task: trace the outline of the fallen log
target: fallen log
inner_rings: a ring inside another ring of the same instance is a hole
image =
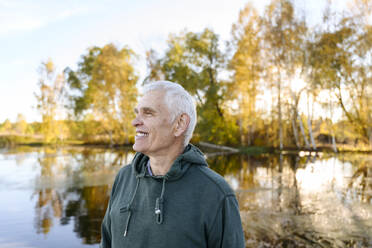
[[[205,142],[199,142],[200,145],[203,146],[216,149],[229,151],[232,152],[239,152],[239,150],[238,149],[226,146],[218,145],[213,144]]]

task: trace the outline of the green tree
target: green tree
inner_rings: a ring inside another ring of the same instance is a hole
[[[221,144],[226,143],[230,144],[237,143],[237,135],[238,128],[230,112],[226,101],[228,98],[228,82],[221,79],[220,74],[222,70],[226,69],[224,54],[219,47],[219,40],[217,35],[209,29],[205,29],[204,31],[199,33],[189,32],[184,32],[179,35],[171,35],[168,41],[168,47],[164,56],[159,59],[154,58],[154,51],[149,52],[148,60],[148,64],[151,65],[150,70],[149,80],[154,80],[160,78],[180,83],[195,99],[197,103],[198,115],[198,123],[196,133],[202,141],[206,141]]]
[[[131,121],[134,117],[133,109],[135,105],[137,97],[137,93],[136,84],[138,79],[133,66],[134,52],[128,48],[119,49],[111,43],[101,48],[97,47],[90,48],[87,54],[83,55],[76,71],[66,68],[64,73],[67,75],[69,87],[70,109],[72,109],[77,120],[81,119],[85,119],[85,116],[91,114],[94,118],[100,124],[98,129],[91,130],[93,135],[101,135],[108,136],[111,144],[118,143],[129,143],[129,137],[134,135],[134,130],[131,125]]]

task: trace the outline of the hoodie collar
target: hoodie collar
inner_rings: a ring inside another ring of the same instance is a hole
[[[185,172],[189,169],[190,166],[208,166],[205,160],[204,155],[198,148],[191,144],[188,144],[185,148],[182,154],[179,155],[173,163],[170,169],[165,176],[151,176],[154,178],[164,178],[170,181],[177,180],[183,176]],[[136,153],[134,158],[132,164],[134,168],[133,172],[135,173],[136,177],[144,177],[146,174],[146,170],[147,170],[146,166],[150,158],[142,153]]]

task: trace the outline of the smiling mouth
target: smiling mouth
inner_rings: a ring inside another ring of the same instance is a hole
[[[145,137],[149,135],[149,133],[145,132],[137,131],[136,134],[137,137]]]

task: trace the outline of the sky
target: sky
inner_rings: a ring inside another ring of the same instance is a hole
[[[127,46],[135,51],[139,55],[136,67],[142,79],[146,74],[145,52],[151,48],[161,53],[165,49],[168,36],[172,33],[179,33],[185,29],[194,32],[199,32],[208,27],[221,36],[221,40],[226,42],[230,37],[231,27],[238,19],[239,12],[250,0],[111,0],[66,0],[62,1],[48,0],[0,0],[0,123],[7,119],[14,122],[19,113],[23,114],[28,122],[41,120],[37,111],[35,94],[38,90],[38,68],[43,61],[51,57],[57,68],[57,72],[62,72],[64,68],[68,66],[74,69],[79,61],[80,57],[90,46],[103,46],[109,43],[113,43],[120,47]],[[303,0],[297,0],[297,4],[301,4],[312,14],[308,17],[315,21],[321,17],[321,11],[326,1],[322,0],[307,1]],[[253,0],[253,4],[261,12],[269,0]]]

